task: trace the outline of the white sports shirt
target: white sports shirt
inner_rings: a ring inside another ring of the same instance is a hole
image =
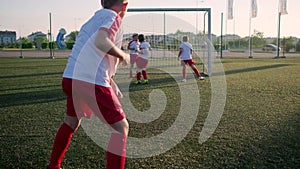
[[[107,87],[110,87],[110,79],[115,73],[119,59],[113,56],[107,54],[98,49],[95,44],[96,36],[99,30],[103,30],[108,32],[110,38],[116,45],[120,45],[119,42],[123,35],[119,29],[122,21],[120,16],[115,12],[111,10],[107,9],[100,9],[83,25],[77,37],[77,39],[70,55],[69,56],[68,62],[64,71],[63,77],[79,80],[95,84]]]
[[[182,54],[181,52],[180,59],[183,60],[188,60],[192,59],[191,50],[193,50],[192,45],[188,42],[182,42],[180,45],[180,49],[182,49]]]
[[[138,54],[139,42],[134,40],[133,40],[129,42],[130,54]],[[135,50],[130,50],[133,49]]]
[[[140,57],[144,58],[142,59],[147,59],[148,61],[150,53],[149,50],[151,46],[150,46],[149,42],[143,41],[145,42],[141,42],[140,47],[141,50],[143,50],[143,53],[140,54]]]

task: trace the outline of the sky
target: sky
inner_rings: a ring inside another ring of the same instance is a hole
[[[49,13],[51,13],[52,21],[52,33],[56,35],[60,28],[65,28],[68,33],[75,30],[79,30],[82,24],[92,16],[96,10],[100,9],[99,0],[53,0],[49,1],[41,0],[29,0],[25,1],[19,0],[0,0],[0,30],[4,31],[5,30],[16,31],[18,36],[27,36],[33,32],[40,31],[47,33],[50,28]],[[223,22],[223,34],[236,34],[242,37],[249,36],[249,26],[250,0],[234,0],[234,20],[227,20],[227,0],[129,0],[128,8],[167,8],[171,7],[184,8],[196,7],[203,8],[211,8],[212,14],[212,33],[219,36],[221,33],[221,14],[222,12],[224,17]],[[256,18],[251,18],[251,34],[256,30],[264,33],[264,37],[277,37],[278,13],[279,0],[257,0],[258,13]],[[281,20],[281,37],[294,36],[300,38],[300,25],[299,20],[300,12],[299,8],[300,4],[300,0],[287,0],[287,15],[282,15]],[[203,29],[203,24],[200,24],[203,15],[197,16],[199,17],[198,26],[196,26],[196,17],[187,15],[187,22],[200,29]],[[136,21],[140,24],[146,24],[146,21]],[[132,16],[129,13],[127,17]]]

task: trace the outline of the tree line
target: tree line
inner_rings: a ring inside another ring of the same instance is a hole
[[[297,42],[295,42],[295,38],[290,36],[291,37],[286,37],[280,38],[280,45],[281,49],[285,52],[295,51],[296,52],[300,52],[300,40],[299,38]],[[228,40],[227,42],[223,42],[222,47],[222,49],[246,49],[249,47],[249,37],[245,37],[247,38],[241,38]],[[264,37],[262,32],[255,32],[251,37],[251,41],[252,49],[262,48],[264,45],[268,44],[272,44],[277,45],[277,39],[275,39],[271,42],[267,42],[267,41]],[[215,41],[215,45],[216,47],[219,42],[217,41]],[[227,48],[226,46],[227,44]]]
[[[0,44],[0,48],[13,48],[32,49],[42,50],[45,49],[58,49],[55,41],[50,42],[48,38],[44,37],[36,36],[33,41],[30,41],[27,37],[23,37],[17,40],[18,41],[14,43]],[[74,44],[76,40],[77,34],[78,36],[78,31],[73,31],[68,35],[68,39],[65,42],[66,45],[65,49],[72,49]]]
[[[49,49],[54,48],[52,49],[57,49],[57,46],[55,41],[51,42],[45,37],[36,37],[33,42],[28,39],[29,38],[23,37],[16,42],[17,43],[0,44],[0,48],[11,48],[34,49],[39,49],[37,50]],[[227,49],[231,50],[240,49],[247,49],[249,46],[249,37],[241,38],[236,38],[224,41],[221,45],[220,42],[220,37],[213,41],[213,43],[214,47],[218,50],[223,49],[223,50]],[[295,44],[294,38],[292,37],[285,37],[280,39],[280,45],[281,49],[285,52],[290,52],[293,48],[295,52],[300,52],[300,38]],[[254,32],[251,36],[251,41],[252,49],[255,49],[260,48],[264,45],[268,43],[265,37],[264,36],[263,32],[255,31]],[[78,31],[73,31],[66,37],[68,37],[65,41],[65,49],[71,50],[76,40],[77,34],[78,36]],[[183,32],[178,30],[175,34],[181,34],[185,33],[189,35],[189,36],[193,36],[193,33],[189,32]],[[276,45],[277,44],[277,40],[275,39],[271,43]]]

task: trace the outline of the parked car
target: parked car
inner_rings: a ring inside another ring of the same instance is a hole
[[[264,51],[277,51],[278,50],[278,46],[277,46],[273,44],[267,44],[263,46],[262,49]],[[279,52],[281,49],[282,48],[279,48]]]

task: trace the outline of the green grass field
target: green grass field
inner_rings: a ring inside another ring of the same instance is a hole
[[[152,168],[163,169],[189,169],[212,168],[300,168],[300,58],[288,58],[284,59],[222,59],[226,75],[227,87],[227,97],[225,109],[221,120],[212,137],[202,144],[198,144],[198,138],[208,112],[210,104],[211,91],[209,77],[204,81],[197,82],[200,89],[201,105],[197,119],[192,129],[184,140],[170,151],[154,157],[135,159],[127,159],[125,168],[132,169]],[[0,58],[0,96],[1,128],[0,143],[1,149],[0,168],[7,169],[14,169],[43,168],[47,165],[51,150],[54,136],[64,117],[65,109],[65,97],[61,89],[61,80],[62,72],[67,61],[66,59],[56,59],[52,60],[40,58]],[[159,88],[167,95],[168,103],[165,112],[160,118],[148,124],[141,124],[130,121],[130,136],[139,137],[146,137],[158,134],[168,128],[174,121],[177,115],[179,106],[176,82],[167,74],[157,73],[155,69],[149,69],[150,84],[140,86],[130,85],[130,97],[132,101],[140,101],[133,105],[138,109],[143,111],[143,105],[149,106],[148,96],[151,90]],[[73,137],[71,144],[63,162],[64,169],[92,169],[105,168],[105,151],[94,143],[80,127]]]

